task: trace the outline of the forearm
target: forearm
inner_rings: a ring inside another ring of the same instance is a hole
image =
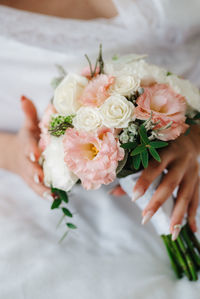
[[[7,133],[0,132],[0,168],[3,168],[10,171],[13,171],[13,167],[12,167],[14,155],[13,150],[14,152],[14,146],[15,134]]]

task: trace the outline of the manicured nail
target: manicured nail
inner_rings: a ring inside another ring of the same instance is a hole
[[[154,212],[150,210],[151,211],[149,211],[143,216],[142,221],[142,225],[146,224],[152,217],[154,213]]]
[[[38,183],[39,185],[40,181],[38,174],[34,174],[34,181],[37,185]]]
[[[172,241],[175,241],[177,238],[181,230],[181,224],[176,224],[178,225],[174,225],[173,230],[172,237]]]
[[[27,100],[26,99],[26,98],[23,94],[21,97],[21,101]]]
[[[54,200],[53,196],[47,191],[46,190],[43,194],[43,197],[51,202],[55,201]]]
[[[135,190],[137,191],[133,191],[132,200],[134,202],[144,194],[143,190]]]
[[[36,160],[35,156],[33,152],[31,152],[29,156],[29,159],[33,162],[37,161]]]

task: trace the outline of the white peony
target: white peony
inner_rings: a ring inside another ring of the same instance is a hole
[[[200,93],[198,88],[193,85],[190,81],[177,77],[179,76],[173,75],[169,75],[171,76],[166,76],[165,80],[162,82],[169,84],[169,85],[175,92],[180,94],[185,97],[190,111],[190,108],[192,108],[198,111],[200,111]]]
[[[51,136],[51,140],[49,145],[47,147],[43,153],[44,161],[43,167],[44,175],[44,182],[46,186],[50,187],[51,185],[55,188],[57,188],[65,191],[69,191],[77,181],[78,177],[69,170],[65,162],[64,161],[64,154],[63,143],[62,141],[63,137],[55,137]]]
[[[80,106],[78,102],[78,98],[79,98],[83,90],[88,83],[88,80],[84,77],[79,75],[73,74],[68,74],[56,89],[55,91],[53,103],[57,111],[61,114],[68,115],[73,114],[77,111]]]
[[[91,131],[93,131],[100,127],[102,124],[102,120],[100,112],[98,108],[88,107],[81,107],[77,112],[75,118],[74,116],[73,123],[74,127],[78,130]]]
[[[133,119],[133,115],[134,107],[133,103],[127,100],[124,96],[118,95],[113,95],[108,98],[100,108],[101,113],[103,121],[103,123],[106,127],[113,128],[124,128],[128,126],[129,122]]]
[[[129,96],[140,87],[140,80],[137,76],[129,75],[121,75],[123,76],[116,77],[114,84],[110,87],[110,91],[109,89],[110,94],[119,94],[125,96]]]

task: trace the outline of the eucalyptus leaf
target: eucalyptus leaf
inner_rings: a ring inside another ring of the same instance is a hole
[[[69,201],[67,192],[66,192],[62,190],[59,190],[57,191],[60,198],[60,199],[66,203],[70,202]]]
[[[124,167],[126,164],[128,157],[128,151],[125,151],[124,159],[121,161],[119,161],[118,166],[116,170],[116,174],[120,173],[120,172]]]
[[[140,167],[141,161],[141,157],[140,154],[137,155],[132,158],[133,164],[133,166],[137,171]]]
[[[121,144],[121,147],[125,149],[133,149],[137,146],[137,142],[129,142],[127,143]]]
[[[153,141],[148,144],[154,148],[162,148],[167,146],[169,144],[167,142],[161,141]]]
[[[66,208],[64,207],[63,206],[62,210],[65,215],[69,217],[73,217],[72,213]]]
[[[51,206],[51,209],[54,209],[59,208],[59,207],[61,203],[62,202],[60,198],[58,198],[54,200]]]
[[[160,156],[159,155],[155,148],[151,147],[148,148],[150,153],[155,160],[159,162],[161,162]]]
[[[146,168],[148,167],[149,156],[148,151],[147,149],[140,154],[143,167]]]
[[[134,156],[141,153],[146,149],[146,145],[143,144],[138,146],[131,152],[131,156]]]
[[[145,125],[141,125],[139,129],[139,133],[141,140],[144,144],[148,144],[149,142],[148,135],[147,137],[147,132],[144,126]]]
[[[71,229],[77,229],[77,226],[72,223],[68,223],[70,222],[66,223],[67,227]]]

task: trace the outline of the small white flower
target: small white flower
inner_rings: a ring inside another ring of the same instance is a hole
[[[91,131],[93,131],[102,126],[102,120],[100,112],[98,108],[88,107],[81,107],[77,112],[76,116],[74,117],[73,122],[74,127],[78,130]]]
[[[64,161],[64,154],[63,143],[62,141],[63,137],[55,137],[51,136],[51,140],[49,145],[47,147],[43,153],[44,161],[43,167],[44,175],[44,182],[46,186],[50,187],[51,185],[55,188],[57,188],[65,191],[69,191],[77,181],[78,180],[77,176],[70,171]]]
[[[113,95],[108,98],[100,108],[101,113],[102,115],[103,123],[106,127],[113,128],[123,128],[127,127],[129,123],[133,118],[134,105],[123,96],[119,95]]]
[[[88,80],[84,77],[79,75],[73,74],[68,74],[58,87],[57,87],[55,91],[53,103],[57,111],[61,114],[68,115],[73,114],[77,111],[80,106],[78,102],[78,98],[79,98],[83,90],[88,83]]]
[[[121,75],[123,76],[116,77],[114,84],[110,87],[110,94],[119,94],[125,96],[129,96],[140,87],[140,80],[137,76],[125,75]]]

